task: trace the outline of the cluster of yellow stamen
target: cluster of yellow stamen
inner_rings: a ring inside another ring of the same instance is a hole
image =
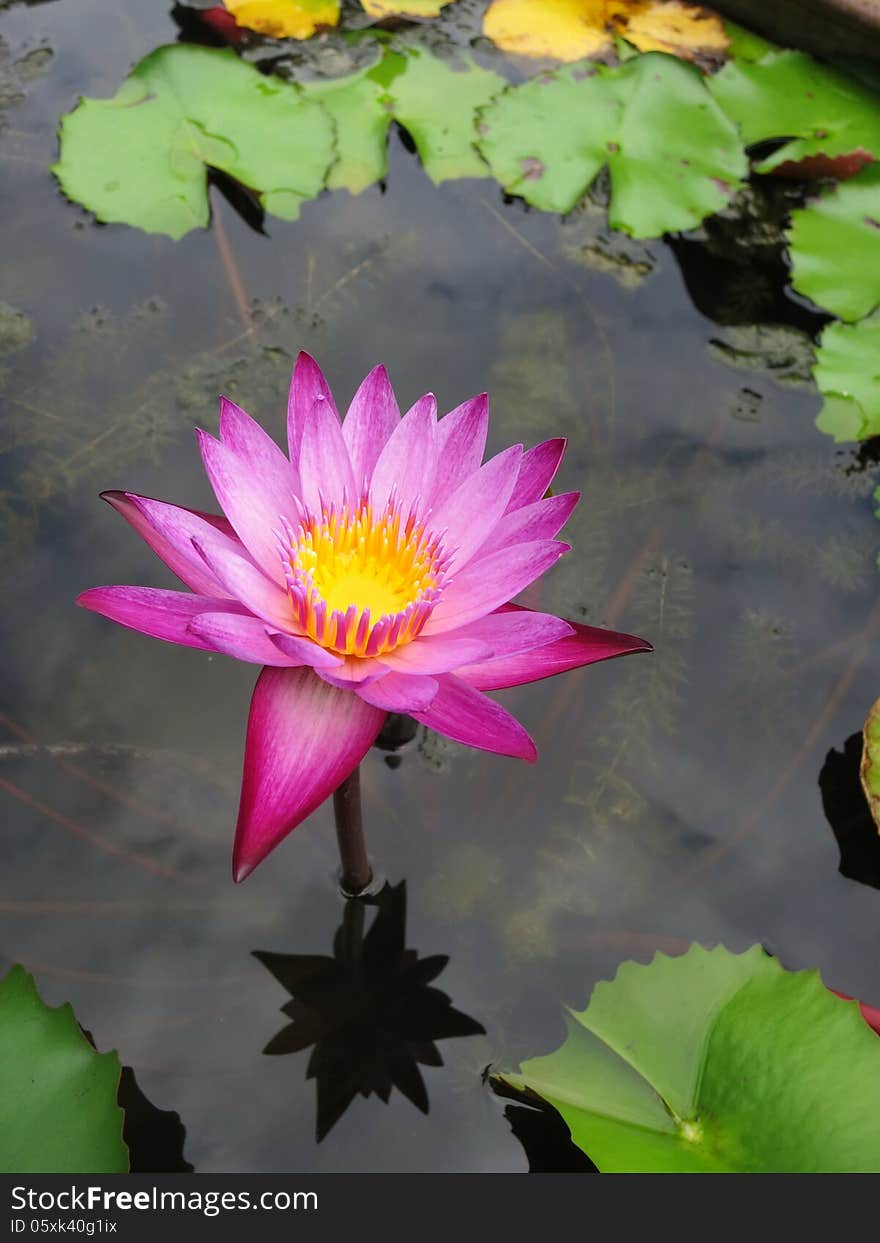
[[[392,500],[380,515],[374,513],[371,502],[364,500],[352,509],[346,505],[323,508],[319,518],[302,509],[297,527],[285,522],[282,550],[289,593],[297,623],[305,633],[323,647],[343,655],[373,657],[410,642],[421,631],[439,597],[443,583],[445,564],[438,538]]]

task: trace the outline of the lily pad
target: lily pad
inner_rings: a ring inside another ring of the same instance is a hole
[[[603,1172],[853,1172],[880,1171],[880,1042],[861,1017],[857,1004],[834,996],[824,987],[816,971],[788,972],[757,945],[742,954],[695,945],[677,959],[657,954],[649,967],[625,962],[612,982],[598,983],[586,1011],[570,1013],[568,1039],[558,1051],[523,1063],[520,1073],[495,1076],[497,1083],[534,1093],[555,1107],[569,1126],[573,1140]]]
[[[467,60],[460,67],[421,48],[404,47],[399,50],[386,47],[375,65],[335,79],[325,79],[304,84],[305,94],[321,103],[333,117],[337,128],[337,157],[326,180],[329,188],[345,188],[356,194],[385,175],[387,164],[387,133],[395,119],[410,133],[428,177],[436,184],[461,177],[487,177],[490,172],[475,148],[477,110],[497,95],[506,85],[504,78]]]
[[[637,237],[647,238],[695,226],[708,214],[724,208],[747,170],[746,158],[735,128],[708,93],[699,71],[668,56],[650,52],[615,68],[583,61],[509,89],[479,114],[480,149],[505,190],[546,211],[566,212],[572,209],[606,163],[611,175],[610,225]]]
[[[90,209],[100,221],[122,222],[177,238],[209,221],[206,173],[209,166],[223,171],[255,192],[268,212],[285,219],[297,219],[301,204],[319,194],[333,156],[333,122],[319,103],[305,98],[297,86],[266,76],[239,59],[232,50],[173,44],[156,50],[138,64],[114,98],[107,100],[84,99],[61,123],[61,157],[52,168],[67,196]]]
[[[392,83],[393,116],[411,135],[427,175],[436,185],[447,180],[467,177],[484,178],[489,176],[489,170],[477,152],[475,123],[478,110],[488,104],[506,85],[505,78],[468,60],[459,68],[423,49],[407,48],[405,67]]]
[[[823,331],[813,372],[814,378],[825,398],[825,405],[817,420],[817,426],[840,442],[863,440],[880,434],[880,313],[855,324],[832,323]]]
[[[880,829],[880,699],[870,710],[863,729],[863,742],[860,775],[862,787],[875,825]]]
[[[320,28],[332,28],[338,24],[340,15],[340,0],[224,0],[225,7],[234,17],[237,25],[274,38],[291,38],[302,40],[309,38]]]
[[[805,208],[793,212],[788,236],[794,288],[821,307],[848,321],[862,319],[880,305],[880,164],[865,167],[860,173],[825,193]]]
[[[781,51],[769,54],[757,61],[733,59],[709,81],[709,89],[726,113],[737,123],[747,145],[773,139],[788,139],[778,149],[755,165],[758,172],[767,173],[783,165],[821,156],[831,160],[840,157],[880,158],[880,96],[862,83],[822,64],[803,52]],[[849,171],[857,171],[860,163]]]
[[[122,1138],[123,1114],[116,1101],[121,1066],[115,1052],[98,1054],[85,1038],[69,1005],[51,1009],[40,1000],[33,977],[17,965],[0,982],[0,1168],[6,1173],[120,1173],[129,1171],[128,1152]]]
[[[729,42],[721,20],[716,15],[695,5],[671,0],[492,0],[483,20],[483,33],[502,49],[513,54],[571,62],[585,57],[603,55],[615,50],[615,37],[622,37],[642,51],[662,51],[691,60],[707,56],[723,56]]]
[[[453,0],[360,0],[362,7],[368,15],[378,20],[395,16],[419,18],[437,16],[444,7],[453,2]]]

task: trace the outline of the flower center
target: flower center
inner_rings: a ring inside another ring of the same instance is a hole
[[[405,518],[400,505],[392,501],[378,517],[367,500],[357,506],[323,509],[319,518],[302,510],[298,527],[285,523],[286,542],[282,549],[289,592],[297,624],[320,645],[344,655],[374,657],[410,642],[421,631],[441,593],[446,565],[438,539],[410,514]]]

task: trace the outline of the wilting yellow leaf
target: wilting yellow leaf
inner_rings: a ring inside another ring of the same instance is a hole
[[[619,32],[641,51],[658,51],[670,53],[684,59],[692,60],[700,56],[713,56],[722,60],[730,42],[720,19],[716,14],[694,5],[671,0],[661,3],[628,4],[623,0],[615,7],[614,21],[619,24]]]
[[[430,17],[437,16],[442,8],[453,0],[361,0],[361,5],[368,15],[377,19],[393,16],[416,17]]]
[[[613,45],[612,36],[606,28],[608,3],[604,0],[494,0],[484,16],[483,33],[504,51],[533,57],[572,61],[601,53]]]
[[[340,0],[224,0],[225,7],[235,18],[237,24],[268,36],[279,38],[307,39],[312,36],[318,27],[333,27],[338,24],[340,13]]]
[[[613,49],[615,36],[620,35],[643,51],[658,50],[691,60],[702,56],[721,57],[729,44],[721,20],[714,14],[698,6],[675,0],[493,0],[484,17],[483,33],[505,51],[533,57],[570,61],[603,54]]]

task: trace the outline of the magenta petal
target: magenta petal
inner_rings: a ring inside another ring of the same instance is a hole
[[[491,660],[514,655],[552,643],[575,634],[574,626],[559,617],[517,606],[509,606],[499,611],[492,613],[469,624],[448,637],[464,637],[485,642],[492,650]]]
[[[453,572],[461,570],[492,534],[494,527],[505,511],[518,475],[523,446],[515,445],[494,457],[458,486],[441,505],[434,507],[431,519],[431,528],[442,535],[444,549],[450,556],[449,565]]]
[[[515,655],[495,659],[459,669],[457,675],[479,690],[493,690],[535,681],[585,665],[635,652],[647,652],[653,650],[649,642],[629,634],[571,623],[574,633],[543,646]]]
[[[472,560],[462,572],[455,575],[425,626],[423,634],[430,635],[456,630],[494,611],[521,591],[556,562],[570,546],[552,539],[520,544]]]
[[[331,794],[361,761],[381,729],[386,713],[347,691],[338,690],[319,679],[311,669],[264,669],[257,680],[250,709],[239,813],[233,855],[234,881],[241,882],[284,838]]]
[[[240,606],[231,600],[195,595],[189,593],[135,586],[106,586],[88,589],[78,597],[76,603],[82,607],[139,632],[172,643],[202,649],[214,650],[213,644],[188,629],[195,615],[207,612],[243,612]]]
[[[358,388],[343,422],[342,433],[349,455],[358,491],[368,485],[381,451],[400,421],[400,411],[385,368],[379,365],[369,373]]]
[[[381,513],[393,494],[406,510],[419,499],[425,507],[433,490],[437,461],[437,451],[435,443],[436,419],[436,400],[432,394],[427,394],[416,402],[398,424],[379,455],[370,484],[370,494],[375,511]]]
[[[432,500],[433,505],[441,504],[461,483],[479,468],[485,449],[488,427],[488,395],[484,393],[466,401],[444,416],[437,424],[436,439],[439,460],[442,464]]]
[[[248,611],[263,619],[271,625],[285,631],[294,629],[292,607],[287,593],[264,575],[246,556],[228,548],[217,539],[203,534],[193,540],[193,545],[226,590],[237,600],[246,606]]]
[[[562,529],[579,500],[580,492],[571,492],[542,499],[504,514],[481,549],[481,555],[518,543],[553,537]]]
[[[338,416],[325,399],[318,397],[303,429],[300,449],[299,468],[302,485],[302,499],[313,514],[320,515],[323,505],[340,504],[347,500],[352,503],[359,494]]]
[[[206,645],[213,650],[245,662],[283,667],[298,666],[309,662],[296,658],[293,653],[288,654],[270,640],[264,620],[254,616],[209,612],[199,614],[192,619],[189,629],[192,634],[205,640]]]
[[[198,594],[221,598],[227,594],[219,582],[210,572],[192,546],[192,536],[212,527],[234,547],[240,543],[225,518],[200,513],[165,502],[128,493],[114,491],[102,493],[102,497],[133,526],[151,548],[190,589]]]
[[[316,669],[340,668],[343,664],[342,658],[322,648],[308,637],[270,631],[269,637],[272,644],[291,658],[290,663],[308,665]],[[283,663],[267,660],[265,664]]]
[[[411,642],[381,656],[381,662],[389,668],[402,673],[415,673],[434,674],[454,671],[460,666],[475,663],[491,657],[494,653],[490,645],[480,639],[461,637],[457,632],[448,635],[422,636]]]
[[[263,446],[261,466],[238,453],[230,444],[222,443],[199,429],[197,436],[205,468],[219,503],[250,554],[262,571],[280,585],[285,582],[277,534],[282,528],[281,517],[291,518],[296,514],[295,487],[296,475],[279,448],[273,469],[268,461],[269,453]]]
[[[438,683],[433,677],[417,674],[412,675],[392,672],[377,681],[358,684],[356,692],[361,699],[389,712],[410,713],[417,710],[422,711],[428,708],[438,691]]]
[[[388,675],[389,669],[375,658],[361,658],[345,656],[339,664],[331,669],[316,666],[316,673],[330,684],[342,689],[353,689],[360,684],[375,681]]]
[[[460,743],[477,748],[534,762],[537,755],[534,743],[520,723],[505,709],[482,694],[452,673],[438,677],[439,689],[429,708],[424,711],[412,711],[410,715],[433,730]]]
[[[524,454],[518,479],[508,505],[509,512],[538,500],[544,496],[558,469],[565,451],[567,443],[566,438],[556,438],[541,443]]]
[[[317,398],[322,398],[327,401],[332,411],[338,415],[331,390],[320,368],[313,358],[305,352],[301,352],[297,358],[292,376],[288,400],[288,449],[291,462],[298,463],[303,429]]]

